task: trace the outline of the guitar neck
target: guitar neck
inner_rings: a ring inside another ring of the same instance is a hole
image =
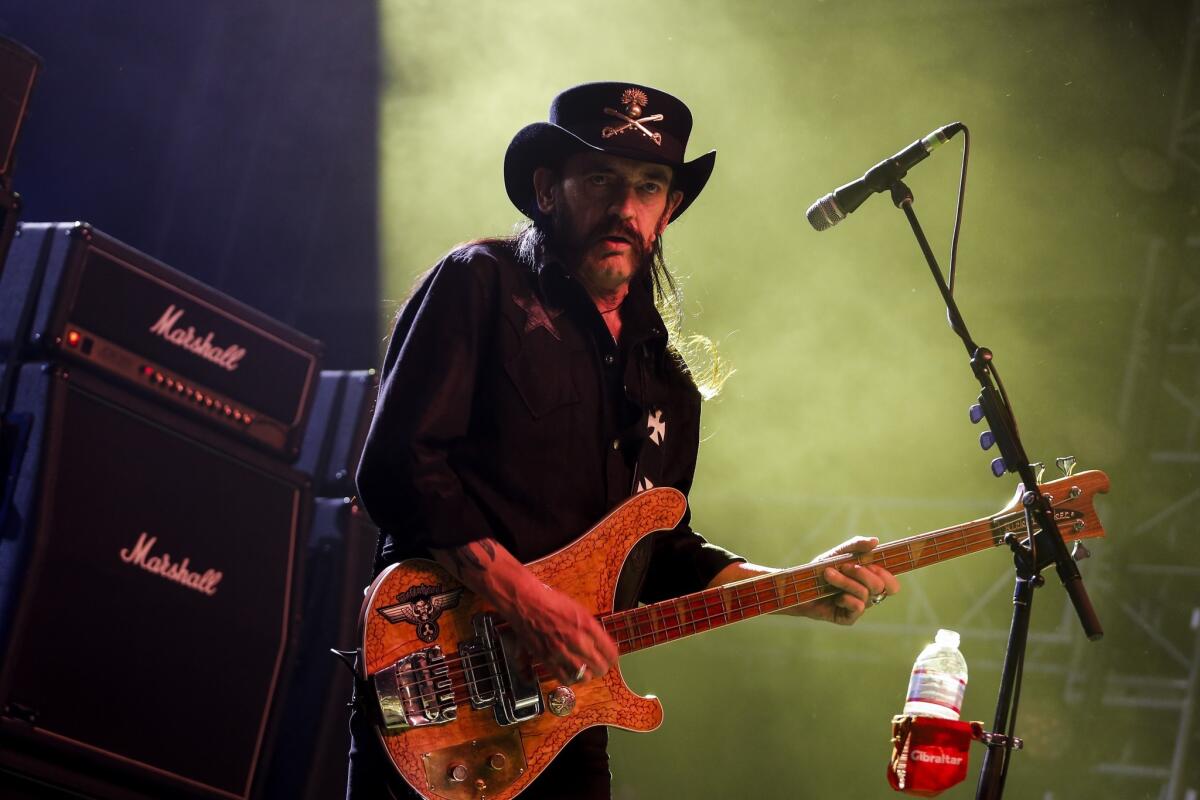
[[[1006,532],[1024,533],[1024,514],[1017,512],[980,520],[883,544],[866,554],[841,556],[705,590],[677,598],[606,615],[601,621],[616,642],[622,655],[765,614],[802,605],[840,593],[822,577],[825,568],[854,561],[880,564],[895,575],[1000,545]]]

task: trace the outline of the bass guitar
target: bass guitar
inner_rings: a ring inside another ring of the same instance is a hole
[[[617,665],[604,674],[570,686],[562,684],[540,665],[527,665],[518,655],[511,631],[484,602],[431,560],[415,559],[388,566],[368,587],[361,617],[360,677],[373,688],[378,734],[392,765],[415,791],[430,800],[508,800],[520,794],[580,730],[601,724],[644,733],[660,726],[664,712],[656,696],[640,696],[627,687]],[[654,488],[626,500],[583,536],[558,551],[527,565],[537,578],[595,613],[623,655],[757,616],[808,603],[838,592],[821,577],[825,567],[854,560],[879,564],[896,574],[1004,545],[1010,535],[1026,539],[1026,519],[1018,498],[997,515],[883,544],[867,554],[843,555],[632,609],[612,611],[616,582],[629,551],[647,534],[676,527],[685,512],[686,498],[671,488]],[[1089,471],[1041,485],[1052,498],[1056,522],[1067,542],[1105,535],[1093,505],[1094,494],[1108,492],[1109,480],[1101,471]]]

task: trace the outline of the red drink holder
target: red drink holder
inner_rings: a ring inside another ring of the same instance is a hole
[[[888,769],[888,781],[894,790],[921,797],[932,797],[964,780],[968,769],[969,749],[972,740],[983,740],[985,736],[981,722],[967,722],[926,716],[898,715],[892,719],[892,734],[893,753]]]

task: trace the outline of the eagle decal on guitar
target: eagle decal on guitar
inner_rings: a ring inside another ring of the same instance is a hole
[[[407,622],[416,626],[419,639],[429,644],[436,639],[440,631],[439,626],[436,621],[443,611],[457,606],[464,589],[459,588],[443,592],[441,584],[433,586],[427,585],[415,586],[396,596],[397,602],[377,609],[378,613],[391,623]]]

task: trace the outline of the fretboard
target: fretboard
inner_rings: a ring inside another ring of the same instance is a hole
[[[618,645],[621,655],[751,618],[816,601],[841,592],[825,580],[823,573],[826,568],[854,561],[880,564],[895,575],[1000,545],[1004,532],[1023,529],[1023,513],[1012,513],[910,537],[881,545],[868,554],[846,555],[728,584],[672,599],[606,615],[601,621]]]

